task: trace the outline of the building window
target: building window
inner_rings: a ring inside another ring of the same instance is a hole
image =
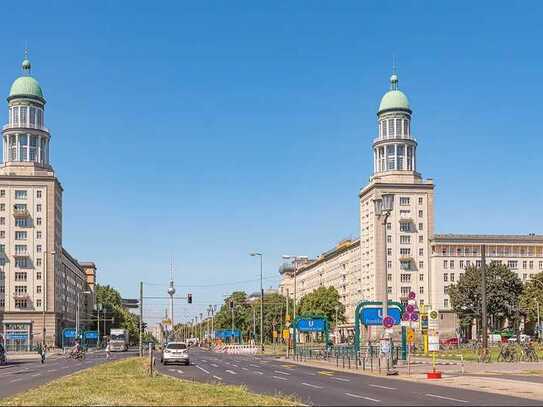
[[[419,205],[423,205],[423,198],[421,197],[418,198],[418,203]]]
[[[15,272],[15,281],[27,281],[27,273],[25,272]]]
[[[403,206],[409,206],[410,204],[410,198],[408,197],[400,197],[399,202],[400,200],[400,205]]]
[[[37,245],[36,247],[36,251],[37,253],[41,253],[42,249],[42,246],[41,245]]]
[[[387,235],[387,243],[392,243],[392,237],[391,235]]]
[[[406,283],[406,282],[410,282],[411,280],[411,275],[409,274],[401,274],[400,279],[401,277],[401,282]]]
[[[0,225],[5,225],[5,217],[0,217]]]
[[[529,261],[529,268],[532,269],[533,269],[534,265],[534,262],[533,261]]]
[[[36,206],[36,210],[37,212],[41,212],[42,206],[41,204],[37,204]]]
[[[423,261],[419,261],[419,269],[423,269],[424,267],[424,262]]]
[[[423,217],[423,211],[421,210],[418,211],[418,216],[421,217]]]
[[[525,269],[527,268],[527,261],[523,261],[522,264],[522,268]]]
[[[387,230],[391,230],[391,223],[387,223]]]
[[[471,265],[471,261],[470,260],[466,260],[466,267],[470,267]]]
[[[42,273],[41,272],[37,272],[36,274],[36,278],[37,280],[41,280],[42,276]]]
[[[38,225],[38,226],[42,224],[42,218],[38,217],[37,219],[36,217],[36,225]]]
[[[0,197],[3,198],[5,197],[5,191],[6,190],[2,189],[0,191]]]
[[[27,238],[27,232],[25,231],[16,231],[15,234],[15,240],[26,240]]]
[[[444,307],[447,308],[449,307],[449,301],[448,299],[444,299]]]
[[[388,260],[387,263],[387,268],[392,268],[392,261]]]
[[[424,274],[419,274],[419,281],[424,281]]]
[[[15,199],[26,199],[27,197],[27,191],[25,190],[15,190]]]
[[[15,294],[18,295],[23,295],[27,293],[27,287],[25,286],[16,285],[15,288]]]
[[[36,193],[36,196],[39,200],[42,196],[42,191],[38,190]]]
[[[390,255],[388,256],[392,255],[392,249],[391,248],[387,248],[387,255]]]
[[[464,262],[465,261],[461,260],[459,262],[460,269],[464,269]]]
[[[527,278],[527,273],[524,273],[523,276],[523,280],[526,280]]]
[[[481,260],[476,260],[476,267],[479,268],[480,268],[482,263],[481,264]]]
[[[6,204],[2,203],[0,205],[0,211],[5,211],[5,205]]]
[[[445,260],[443,262],[443,268],[446,269],[448,268],[448,262],[449,261]]]
[[[1,231],[0,232],[0,238],[5,238],[5,231],[3,230]]]
[[[400,248],[400,255],[405,256],[407,256],[411,254],[410,249],[411,248]]]
[[[15,250],[16,254],[20,254],[25,255],[27,252],[27,246],[25,245],[15,245]]]
[[[410,236],[408,235],[401,235],[400,238],[400,243],[403,244],[410,244]]]
[[[517,269],[518,267],[518,261],[514,260],[509,260],[507,264],[508,268],[513,269]]]
[[[543,269],[543,261],[539,261],[539,269]]]
[[[36,305],[37,307],[41,307],[42,302],[41,299],[37,299],[36,301]]]
[[[419,294],[424,294],[424,286],[420,286],[419,289]]]
[[[392,293],[392,287],[388,286],[390,287],[387,287],[387,293],[390,294]]]
[[[16,218],[15,221],[15,225],[18,227],[27,227],[29,224],[29,219],[27,218]]]
[[[411,290],[411,288],[409,287],[401,287],[401,294],[404,296],[408,295]]]
[[[424,236],[423,235],[419,235],[419,243],[423,243],[424,241]]]
[[[42,233],[41,231],[37,231],[36,233],[36,237],[37,239],[41,239],[42,237]]]
[[[419,300],[419,305],[422,306],[424,305],[424,300],[422,299]]]
[[[392,281],[392,274],[387,274],[387,281]]]
[[[29,259],[25,257],[20,257],[22,258],[16,258],[15,261],[15,267],[24,269],[29,267]]]
[[[419,256],[423,256],[424,254],[424,249],[423,248],[419,248]]]
[[[450,281],[453,282],[455,281],[455,275],[454,273],[450,273]]]
[[[422,231],[423,229],[423,223],[419,223],[418,226],[419,231]]]
[[[443,277],[443,281],[446,282],[448,282],[448,273],[444,273]]]
[[[26,309],[27,307],[27,300],[25,299],[16,299],[15,302],[15,308],[20,309]]]
[[[39,286],[36,286],[36,293],[40,294],[42,292],[42,288],[41,285],[37,285]]]
[[[403,232],[409,232],[411,231],[411,227],[409,222],[401,222],[400,225],[400,231]]]
[[[444,294],[447,295],[448,295],[449,290],[449,286],[447,285],[445,286],[444,287]]]

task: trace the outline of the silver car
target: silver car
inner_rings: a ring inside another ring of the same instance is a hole
[[[183,363],[189,366],[190,362],[188,350],[188,346],[183,342],[170,342],[163,348],[161,358],[161,363],[165,365],[169,363],[174,363],[176,362]]]

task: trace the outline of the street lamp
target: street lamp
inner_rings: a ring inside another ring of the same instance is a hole
[[[76,306],[76,338],[79,338],[80,322],[80,294],[91,294],[91,291],[87,290],[88,291],[77,291],[76,296],[77,303]]]
[[[383,314],[383,319],[388,316],[388,282],[387,276],[388,272],[387,261],[387,222],[390,215],[393,209],[394,201],[394,194],[388,193],[383,193],[380,198],[373,200],[374,204],[375,215],[383,219],[384,243],[384,282],[385,280],[384,289]]]
[[[297,293],[297,286],[296,282],[297,268],[296,264],[293,264],[294,287],[294,303],[293,318],[293,322],[296,317]],[[300,260],[308,260],[308,256],[301,256],[283,255],[282,258],[286,260],[291,259],[293,260],[293,263],[295,263]]]
[[[262,267],[263,255],[262,253],[254,252],[255,253],[250,253],[250,256],[256,257],[257,255],[260,259],[260,288],[261,294],[260,315],[260,343],[261,351],[264,352],[263,335],[263,303],[264,299],[263,280]]]

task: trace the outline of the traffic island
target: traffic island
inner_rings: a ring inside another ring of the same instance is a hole
[[[243,387],[218,384],[195,383],[160,374],[149,376],[145,358],[134,357],[96,366],[62,378],[28,391],[0,401],[1,406],[28,406],[32,405],[47,406],[70,405],[93,406],[127,405],[138,406],[173,405],[199,406],[203,405],[248,406],[256,405],[267,406],[288,406],[301,405],[295,399],[269,396],[251,393]]]

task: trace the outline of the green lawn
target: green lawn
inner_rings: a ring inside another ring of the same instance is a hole
[[[38,405],[53,406],[62,405],[82,405],[86,406],[97,405],[188,405],[192,406],[199,405],[211,406],[224,405],[290,406],[299,404],[294,399],[280,396],[274,397],[250,393],[244,387],[216,384],[206,384],[190,382],[159,374],[151,377],[146,373],[145,358],[130,358],[119,361],[103,364],[54,381],[47,384],[9,398],[0,401],[0,405],[5,406]]]

